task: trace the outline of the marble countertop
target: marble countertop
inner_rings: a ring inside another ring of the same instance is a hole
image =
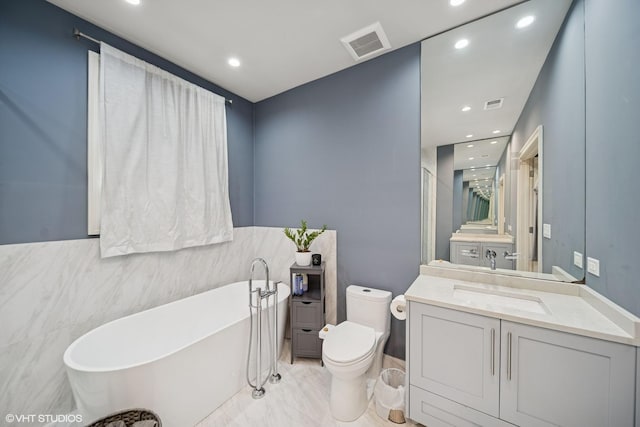
[[[483,272],[491,274],[514,276],[557,281],[562,281],[569,282],[577,280],[570,276],[566,272],[554,274],[507,269],[497,268],[493,270],[489,267],[460,264],[455,264],[448,261],[440,260],[434,260],[429,262],[428,266],[432,266],[456,269],[461,269],[478,272]]]
[[[535,279],[490,275],[482,273],[426,266],[421,266],[421,273],[405,293],[405,300],[418,302],[545,328],[626,344],[640,345],[640,319],[623,309],[586,286]]]
[[[506,243],[510,244],[514,242],[513,236],[506,234],[501,235],[495,234],[469,233],[453,233],[449,241],[460,242],[478,242],[501,243]]]

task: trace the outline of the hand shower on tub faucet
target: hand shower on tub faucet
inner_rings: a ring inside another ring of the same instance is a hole
[[[249,286],[249,301],[250,307],[253,307],[252,295],[254,292],[258,292],[257,299],[258,302],[262,293],[259,287],[254,291],[253,288],[253,279],[255,266],[258,262],[262,264],[265,272],[266,277],[265,282],[268,291],[269,281],[269,269],[267,264],[265,260],[261,258],[257,258],[252,261],[250,269]]]

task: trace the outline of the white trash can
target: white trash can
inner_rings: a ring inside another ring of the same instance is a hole
[[[382,418],[400,424],[405,423],[404,410],[405,412],[405,372],[399,369],[389,368],[382,371],[375,385],[374,391],[376,406],[376,413]]]

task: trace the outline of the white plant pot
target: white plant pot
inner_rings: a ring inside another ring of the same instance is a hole
[[[308,252],[296,252],[296,264],[300,266],[309,266],[311,263],[312,255],[310,251]]]

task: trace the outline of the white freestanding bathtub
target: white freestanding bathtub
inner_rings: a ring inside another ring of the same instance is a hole
[[[72,343],[64,354],[65,365],[79,413],[87,424],[116,411],[133,408],[145,408],[156,412],[162,420],[163,427],[192,427],[246,385],[246,360],[250,330],[248,281],[235,283],[112,321],[85,334]],[[284,334],[289,287],[281,283],[278,287],[278,355],[281,351]],[[272,353],[268,346],[268,339],[274,332],[267,332],[267,325],[272,325],[272,304],[267,311],[264,307],[262,314],[263,335],[262,379],[268,372]],[[249,373],[253,381],[255,377],[255,332]],[[265,280],[254,280],[254,286],[264,286]],[[266,387],[278,387],[267,382]]]

